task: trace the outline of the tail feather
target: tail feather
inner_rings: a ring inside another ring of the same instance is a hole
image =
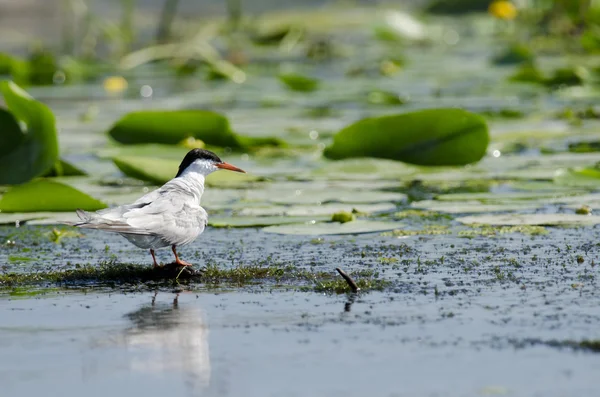
[[[144,235],[150,235],[151,233],[145,230],[141,230],[126,223],[107,219],[92,213],[87,212],[77,208],[76,213],[82,222],[64,222],[65,224],[82,228],[103,230],[104,231],[127,234]]]

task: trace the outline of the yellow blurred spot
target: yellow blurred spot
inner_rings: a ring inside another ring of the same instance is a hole
[[[510,20],[514,19],[517,15],[517,8],[512,2],[504,0],[496,0],[490,4],[489,9],[488,7],[488,12],[497,18],[506,20]]]
[[[196,139],[192,137],[189,137],[180,142],[180,145],[186,148],[191,149],[200,148],[204,148],[205,144],[202,140]]]
[[[391,76],[397,73],[400,69],[400,65],[390,60],[385,60],[380,63],[380,73],[385,76]]]
[[[127,80],[120,76],[113,76],[105,78],[103,84],[104,89],[109,93],[118,93],[123,91],[127,89],[128,85]]]

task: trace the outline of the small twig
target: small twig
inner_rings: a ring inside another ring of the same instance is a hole
[[[352,292],[356,293],[356,292],[360,291],[360,289],[352,278],[340,268],[335,268],[336,271],[341,275],[351,288]]]
[[[179,277],[183,271],[184,271],[186,267],[184,266],[183,265],[180,271],[176,277],[175,280],[178,281]]]

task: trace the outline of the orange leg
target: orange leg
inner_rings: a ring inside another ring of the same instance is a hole
[[[154,250],[152,249],[150,249],[150,252],[152,256],[153,260],[153,268],[155,268],[160,267],[156,260]]]
[[[176,251],[176,246],[174,245],[172,245],[172,250],[175,256],[176,261],[174,262],[178,265],[183,266],[191,266],[193,265],[189,263],[180,259]]]

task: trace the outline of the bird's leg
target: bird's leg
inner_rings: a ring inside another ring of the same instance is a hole
[[[154,250],[152,249],[150,249],[150,252],[152,256],[153,260],[153,268],[157,268],[160,267],[156,260]]]
[[[176,251],[176,246],[174,245],[172,245],[172,250],[175,256],[176,261],[174,262],[178,265],[183,266],[191,266],[193,265],[189,263],[180,259]]]

